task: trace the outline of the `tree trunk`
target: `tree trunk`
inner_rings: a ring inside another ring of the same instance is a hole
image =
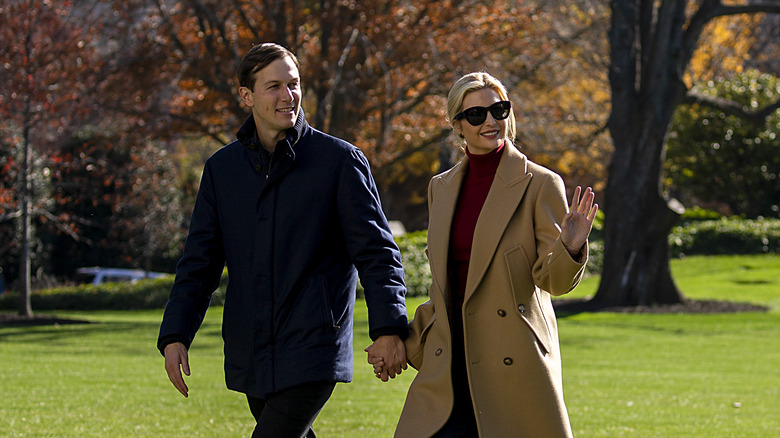
[[[31,304],[31,242],[32,238],[30,213],[31,191],[31,157],[29,141],[30,128],[27,122],[24,127],[23,138],[23,151],[22,168],[20,174],[21,183],[22,239],[20,265],[21,292],[19,306],[19,314],[28,317],[32,317],[33,315]]]
[[[664,157],[665,138],[671,114],[661,106],[664,102],[654,99],[646,99],[644,104],[635,104],[633,112],[623,112],[617,104],[611,115],[609,125],[615,149],[609,168],[609,177],[605,193],[604,253],[605,257],[600,286],[593,300],[598,303],[608,305],[642,305],[680,303],[683,298],[672,278],[669,262],[668,234],[684,210],[681,204],[673,199],[666,199],[661,192],[661,176]]]
[[[678,65],[687,63],[679,40],[682,36],[679,20],[685,7],[671,3],[661,3],[656,15],[649,12],[653,6],[645,1],[627,0],[611,0],[612,20],[609,35],[611,49],[610,80],[612,103],[609,126],[614,148],[605,195],[605,215],[604,232],[605,256],[601,282],[593,301],[604,305],[650,305],[682,302],[683,297],[673,281],[669,264],[668,234],[683,211],[678,202],[665,199],[660,191],[665,140],[671,118],[686,89],[679,76]]]
[[[750,2],[732,5],[716,0],[694,2],[643,0],[610,0],[611,26],[609,31],[611,106],[609,126],[614,145],[614,154],[610,165],[604,205],[605,217],[604,231],[605,257],[600,286],[592,301],[610,305],[643,305],[681,302],[683,297],[673,281],[669,265],[668,234],[683,210],[678,201],[665,199],[661,191],[661,172],[664,159],[665,138],[673,113],[688,91],[683,79],[704,28],[713,18],[728,15],[763,12],[780,13],[780,5],[775,2]]]
[[[605,255],[601,283],[593,301],[604,305],[644,305],[677,303],[682,301],[683,297],[673,280],[669,264],[669,250],[667,236],[681,214],[681,205],[675,200],[664,200],[659,190],[659,180],[652,172],[641,171],[630,157],[638,155],[636,150],[620,150],[616,149],[611,165],[610,175],[605,194],[606,205],[613,207],[605,209],[605,224],[604,231]],[[657,145],[646,149],[659,150]],[[633,149],[643,149],[640,144]]]

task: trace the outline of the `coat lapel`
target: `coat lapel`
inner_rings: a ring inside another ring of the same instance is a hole
[[[445,294],[444,286],[448,284],[447,271],[450,234],[452,222],[468,160],[464,158],[455,166],[439,178],[438,183],[433,188],[434,194],[430,210],[429,223],[436,226],[429,226],[428,242],[429,256],[434,283],[442,286],[441,294]],[[445,302],[449,307],[449,300],[445,298]]]
[[[513,146],[508,146],[505,150],[489,192],[478,219],[475,230],[465,293],[465,301],[474,292],[481,281],[491,261],[506,228],[514,214],[530,182],[532,174],[527,171],[527,158]]]

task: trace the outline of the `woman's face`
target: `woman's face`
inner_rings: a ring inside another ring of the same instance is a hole
[[[507,133],[507,119],[499,120],[495,120],[488,110],[487,116],[484,122],[478,126],[472,126],[469,122],[464,119],[457,120],[454,126],[460,135],[462,135],[466,142],[468,151],[473,154],[480,155],[488,153],[496,149],[504,143]],[[489,107],[493,104],[502,100],[497,92],[490,88],[484,88],[479,90],[471,92],[465,95],[460,110],[462,111],[475,106]]]

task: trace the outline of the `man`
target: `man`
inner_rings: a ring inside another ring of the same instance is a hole
[[[357,273],[363,286],[369,314],[369,334],[390,363],[390,378],[407,367],[403,339],[407,334],[404,282],[399,250],[393,240],[367,160],[357,147],[308,126],[302,109],[299,64],[293,53],[276,44],[267,43],[252,47],[239,66],[239,95],[252,112],[237,133],[237,140],[216,152],[206,162],[187,238],[161,326],[158,347],[165,357],[165,368],[172,383],[185,397],[189,394],[181,372],[189,376],[188,351],[226,264],[229,277],[223,317],[226,387],[246,394],[250,408],[258,423],[252,437],[315,437],[311,425],[338,382],[351,382],[353,313]]]

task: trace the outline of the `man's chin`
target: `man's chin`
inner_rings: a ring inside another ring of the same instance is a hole
[[[277,114],[277,120],[283,125],[290,125],[286,128],[290,128],[294,126],[297,119],[297,113],[281,113]]]

